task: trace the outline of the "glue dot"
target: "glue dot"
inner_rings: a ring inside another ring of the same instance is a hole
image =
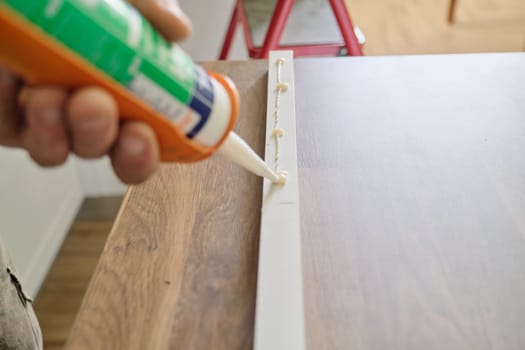
[[[279,91],[280,90],[284,92],[287,91],[289,86],[288,83],[279,82],[280,83],[277,83],[276,87]]]
[[[284,58],[278,58],[276,62],[278,63],[276,64],[282,64],[286,61],[285,60]]]
[[[272,136],[277,137],[282,137],[284,134],[284,130],[281,128],[274,128],[272,132]]]
[[[276,184],[283,185],[286,183],[288,172],[286,171],[282,171],[277,175],[279,175],[279,179]]]

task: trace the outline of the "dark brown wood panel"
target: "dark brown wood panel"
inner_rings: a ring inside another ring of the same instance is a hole
[[[73,328],[67,347],[71,349],[85,348],[98,349],[246,349],[251,347],[253,336],[258,241],[262,180],[217,156],[208,161],[192,165],[165,165],[156,176],[143,185],[131,187],[107,243]],[[209,63],[206,67],[230,75],[238,86],[243,103],[236,131],[262,155],[264,144],[266,102],[267,62]]]
[[[330,349],[376,350],[385,349],[525,349],[525,143],[525,54],[507,55],[488,55],[396,57],[296,61],[296,88],[300,178],[301,223],[302,227],[307,341],[309,350]]]

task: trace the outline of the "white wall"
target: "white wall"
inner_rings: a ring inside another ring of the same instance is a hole
[[[193,25],[193,35],[185,42],[180,45],[197,61],[207,61],[216,60],[220,52],[227,27],[230,21],[231,14],[233,10],[234,0],[179,0],[180,5],[192,21]],[[235,39],[232,46],[229,59],[245,59],[248,57],[243,38],[240,26],[236,33]]]
[[[84,196],[93,197],[123,195],[127,189],[127,186],[120,181],[113,172],[110,161],[108,157],[103,157],[105,158],[94,160],[82,160],[78,158],[74,158],[74,164],[80,184],[83,190]]]
[[[35,295],[56,255],[84,197],[83,191],[77,178],[75,166],[71,160],[63,166],[54,169],[44,170],[33,163],[24,151],[4,148],[0,147],[0,234],[12,258],[26,291],[31,295]]]

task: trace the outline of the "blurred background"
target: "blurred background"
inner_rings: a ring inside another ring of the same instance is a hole
[[[355,26],[358,26],[367,39],[364,48],[365,55],[388,55],[444,53],[492,52],[525,51],[525,0],[455,0],[455,14],[453,23],[447,22],[451,0],[345,0]],[[180,0],[181,5],[192,19],[194,23],[194,34],[183,46],[198,60],[212,60],[217,58],[235,0],[215,0],[202,7],[202,1],[190,0]],[[283,43],[337,42],[342,40],[328,0],[297,0],[283,35]],[[268,22],[275,6],[276,0],[244,0],[250,23],[254,41],[260,43],[267,29]],[[237,31],[230,58],[239,59],[247,57],[241,29]]]

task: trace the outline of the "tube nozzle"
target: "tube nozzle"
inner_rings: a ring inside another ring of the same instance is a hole
[[[269,167],[245,141],[232,131],[231,131],[221,147],[219,148],[218,153],[222,155],[251,172],[259,176],[264,177],[270,180],[274,183],[283,183],[283,181],[279,175]]]

